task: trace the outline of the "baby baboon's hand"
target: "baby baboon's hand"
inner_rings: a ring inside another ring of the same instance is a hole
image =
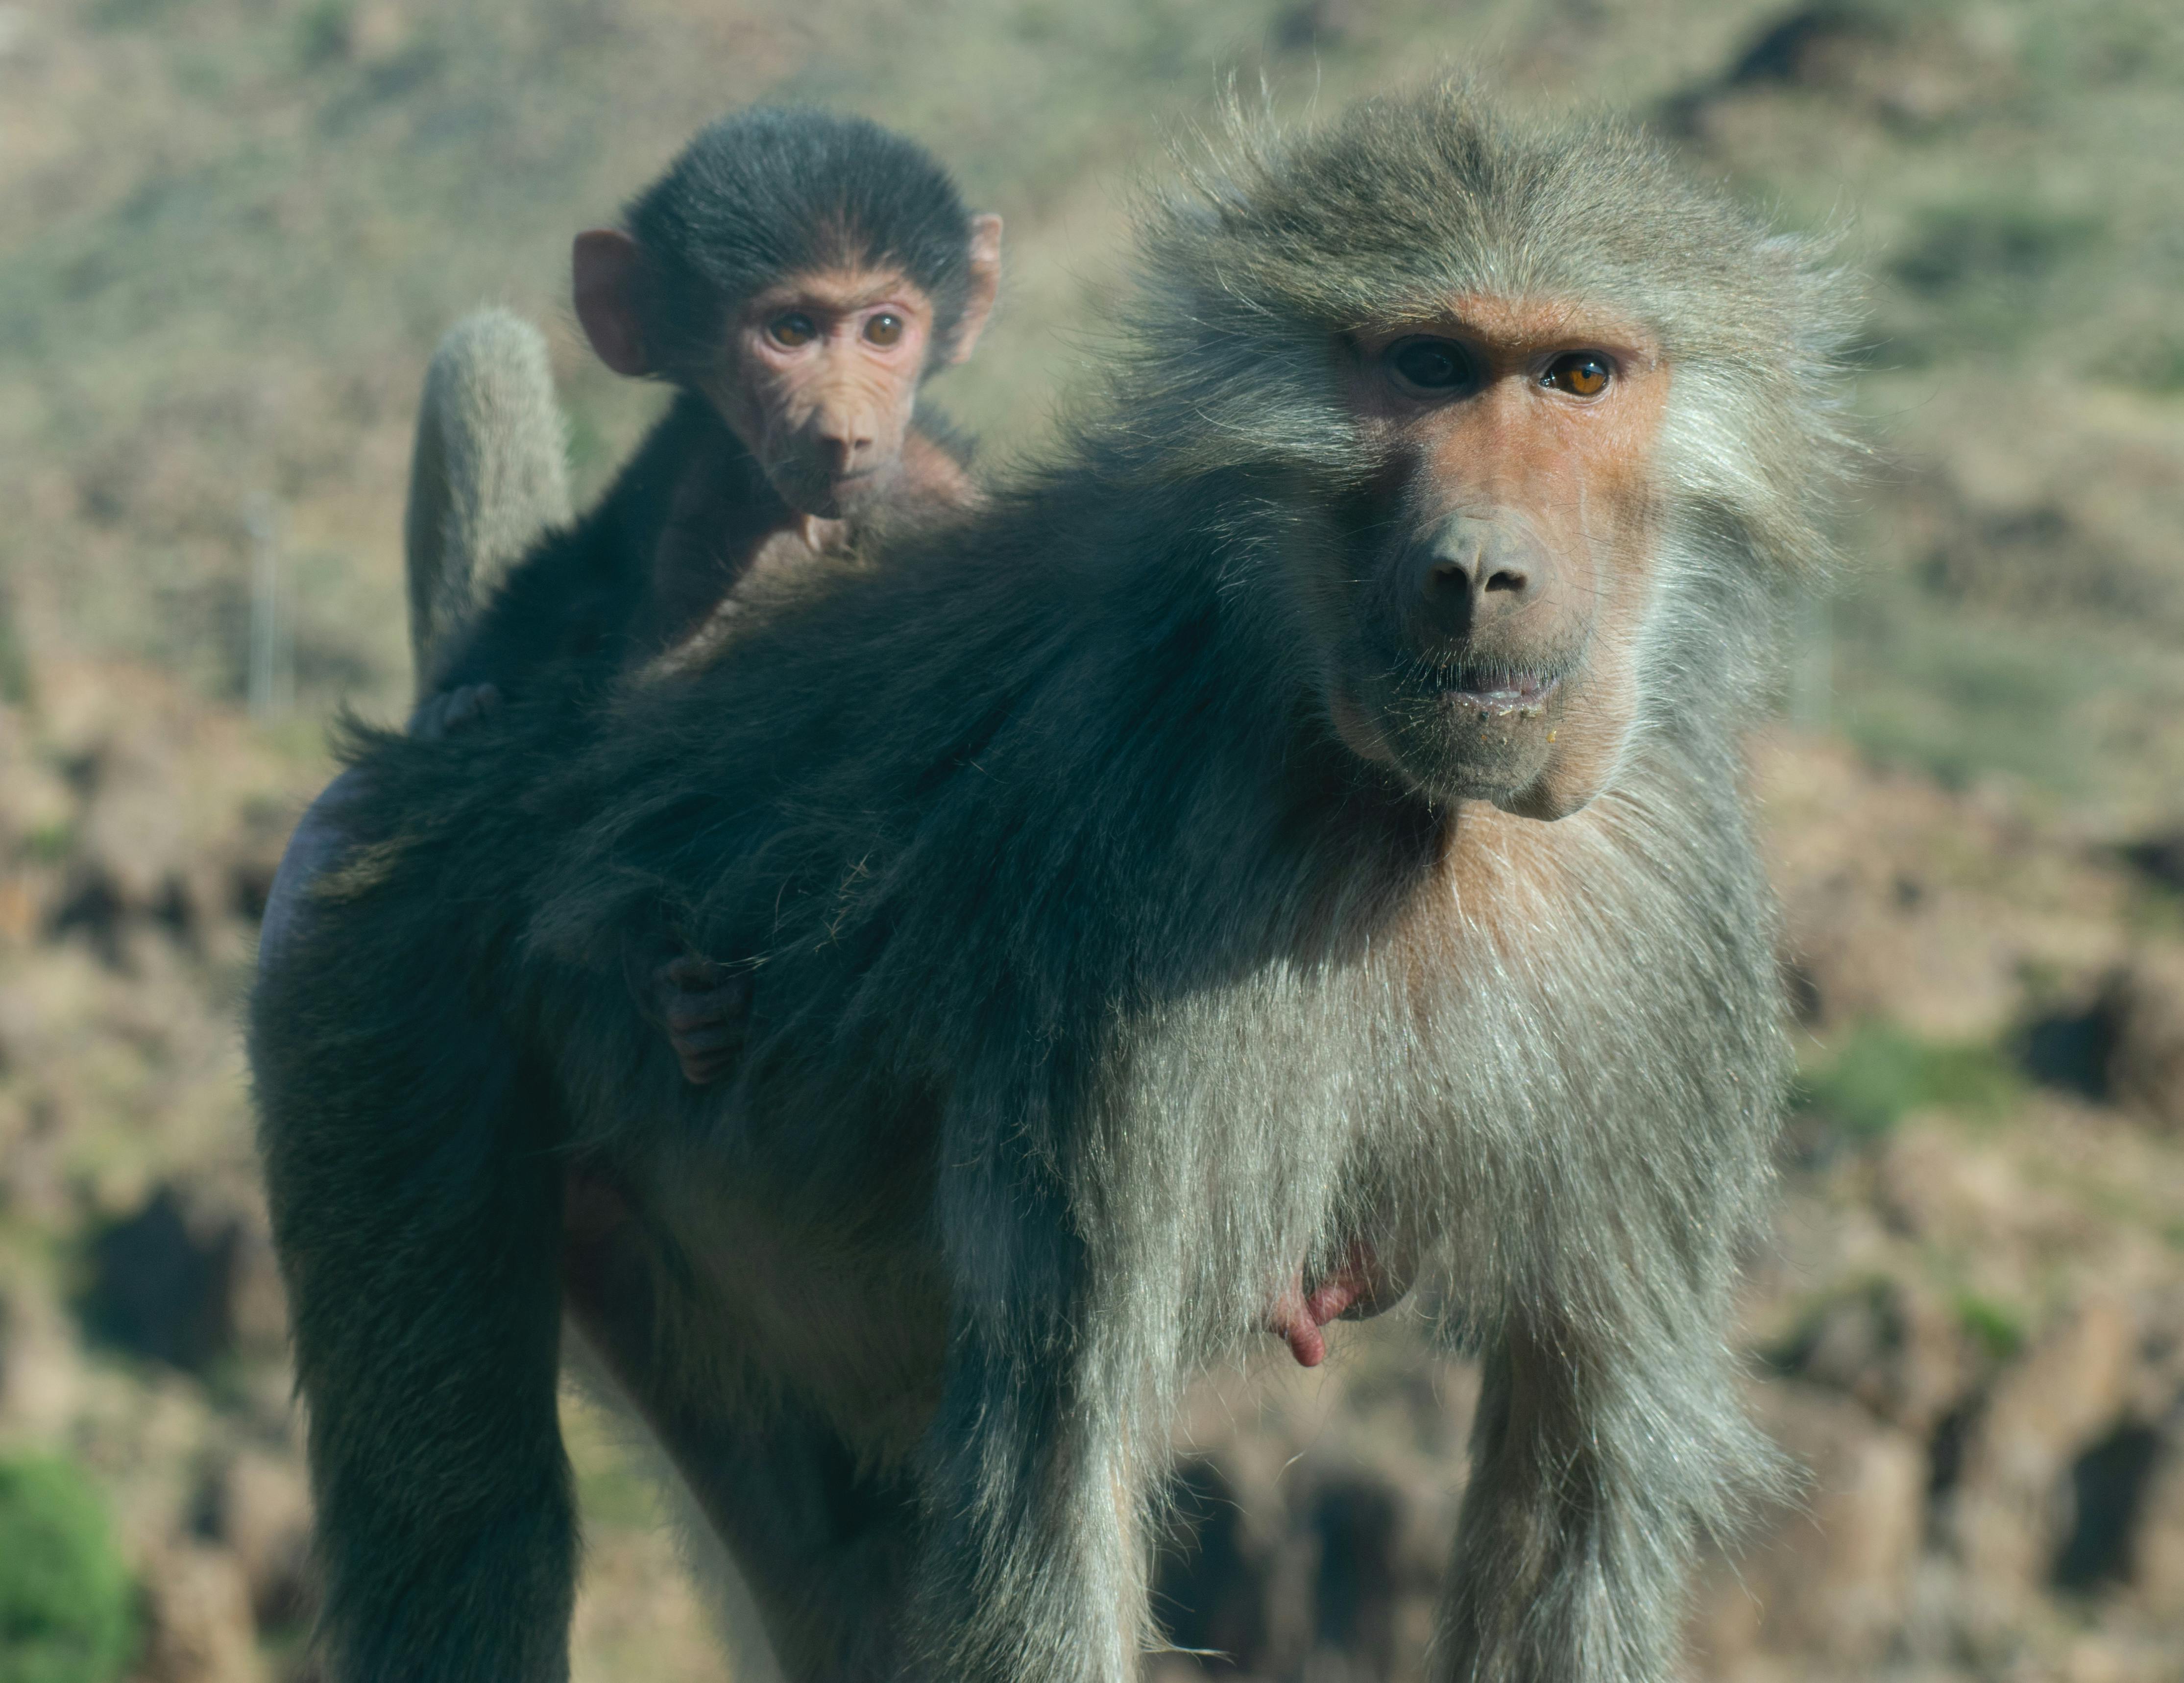
[[[421,702],[409,722],[408,733],[420,740],[434,741],[493,716],[500,707],[503,698],[497,686],[488,682],[435,693]]]
[[[751,995],[749,974],[700,957],[684,956],[669,961],[654,973],[655,1002],[686,1079],[694,1085],[710,1084],[732,1073],[741,1053],[747,1028]]]

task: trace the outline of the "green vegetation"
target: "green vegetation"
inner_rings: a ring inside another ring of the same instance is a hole
[[[2137,339],[2114,353],[2098,367],[2099,376],[2120,384],[2164,397],[2184,393],[2184,338],[2156,334]]]
[[[32,829],[22,839],[21,847],[24,856],[33,863],[51,866],[64,863],[72,854],[78,839],[72,824],[64,819],[52,822]]]
[[[4,598],[0,598],[0,704],[20,706],[31,699],[31,671],[14,617]]]
[[[1981,1119],[2005,1114],[2023,1091],[2023,1079],[2001,1050],[1986,1045],[1947,1045],[1925,1041],[1891,1023],[1872,1023],[1859,1026],[1825,1062],[1802,1076],[1793,1099],[1797,1107],[1825,1114],[1852,1135],[1872,1139],[1887,1133],[1904,1115],[1924,1108],[1941,1108]]]
[[[2016,1309],[1968,1290],[1958,1295],[1953,1307],[1964,1335],[1992,1360],[1997,1363],[2009,1359],[2023,1346],[2028,1335],[2024,1315]]]
[[[660,1524],[663,1513],[660,1485],[655,1469],[648,1465],[643,1452],[635,1447],[626,1426],[572,1387],[564,1389],[561,1399],[561,1420],[565,1443],[576,1477],[578,1505],[586,1524],[643,1529]]]
[[[11,1683],[106,1683],[120,1675],[133,1652],[136,1637],[132,1587],[112,1541],[103,1502],[84,1474],[71,1463],[56,1458],[0,1458],[0,1676]]]

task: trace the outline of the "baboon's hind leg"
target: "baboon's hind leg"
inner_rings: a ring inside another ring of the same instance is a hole
[[[298,1381],[307,1401],[319,1553],[326,1585],[320,1630],[331,1675],[343,1683],[563,1683],[576,1562],[576,1517],[559,1427],[560,1177],[552,1095],[494,1023],[465,1009],[441,955],[410,938],[395,952],[335,953],[309,928],[277,956],[254,1002],[253,1045],[270,1204],[289,1291]],[[377,1014],[343,984],[343,960],[384,968],[387,1006]],[[337,1013],[350,1025],[339,1033],[323,1028]]]

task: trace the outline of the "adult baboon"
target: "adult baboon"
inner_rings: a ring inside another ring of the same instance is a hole
[[[1055,463],[960,529],[784,588],[711,664],[579,720],[516,702],[495,739],[366,740],[373,842],[328,875],[309,935],[259,990],[254,1028],[266,1162],[308,1398],[334,1675],[353,1680],[561,1675],[575,1528],[553,1404],[562,1268],[588,1279],[588,1324],[700,1494],[784,1483],[778,1537],[713,1504],[797,1675],[1121,1680],[1150,1636],[1143,1537],[1178,1387],[1258,1332],[1297,1273],[1434,1273],[1486,1379],[1436,1652],[1437,1675],[1499,1683],[1624,1683],[1670,1676],[1687,1555],[1767,1468],[1722,1338],[1736,1252],[1762,1199],[1785,1068],[1770,903],[1741,800],[1736,731],[1763,694],[1777,586],[1816,560],[1831,459],[1833,287],[1815,261],[1615,128],[1535,126],[1444,86],[1363,104],[1322,132],[1253,137],[1147,217],[1134,333]],[[708,950],[762,961],[745,1051],[731,1082],[692,1089],[630,1004],[621,956],[665,908]],[[560,1192],[574,1160],[616,1207],[605,1228]]]

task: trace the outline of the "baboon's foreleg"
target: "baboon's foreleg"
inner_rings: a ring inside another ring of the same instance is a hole
[[[943,1147],[950,1171],[941,1201],[950,1233],[955,1297],[943,1403],[928,1437],[922,1472],[928,1530],[914,1590],[913,1631],[921,1676],[956,1683],[1121,1683],[1134,1675],[1145,1620],[1145,1567],[1137,1522],[1145,1470],[1132,1464],[1133,1402],[1146,1374],[1112,1348],[1113,1329],[1124,1317],[1104,1315],[1089,1291],[1079,1226],[1051,1181],[1028,1162],[994,1162],[1005,1151],[952,1152]],[[1129,1301],[1129,1280],[1100,1281],[1103,1299]]]
[[[700,1507],[728,1546],[748,1585],[766,1613],[769,1637],[786,1676],[818,1683],[893,1683],[903,1675],[902,1644],[911,1574],[922,1530],[915,1492],[906,1477],[878,1475],[860,1467],[846,1446],[816,1418],[784,1413],[737,1430],[684,1431],[673,1456]]]
[[[760,1605],[774,1653],[788,1678],[841,1683],[886,1683],[900,1675],[905,1602],[921,1524],[911,1478],[866,1468],[813,1407],[799,1413],[792,1398],[751,1415],[726,1413],[716,1396],[688,1396],[675,1385],[673,1365],[659,1358],[659,1242],[602,1178],[581,1169],[571,1173],[564,1281],[567,1312],[628,1405],[647,1423]]]
[[[1619,1326],[1598,1311],[1584,1318],[1540,1312],[1512,1314],[1485,1351],[1485,1384],[1473,1436],[1473,1476],[1465,1498],[1430,1675],[1448,1683],[1665,1683],[1676,1675],[1687,1569],[1701,1529],[1722,1523],[1743,1485],[1764,1467],[1764,1452],[1739,1409],[1731,1363],[1718,1336],[1713,1303],[1688,1300],[1660,1320],[1661,1299],[1650,1294],[1654,1313]]]

